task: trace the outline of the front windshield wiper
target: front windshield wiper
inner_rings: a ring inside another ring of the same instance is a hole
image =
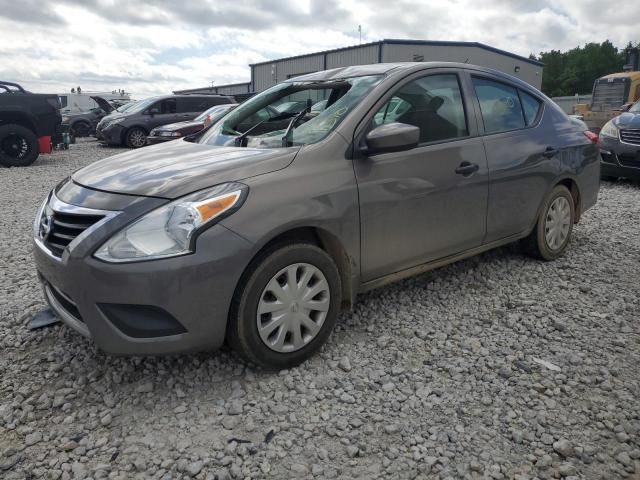
[[[236,137],[234,142],[235,146],[239,146],[242,147],[247,145],[244,142],[244,141],[250,132],[251,132],[259,126],[268,121],[272,119],[269,117],[265,119],[264,119],[257,123],[255,125],[248,129],[243,133]]]
[[[294,127],[300,119],[302,119],[307,113],[307,107],[294,116],[289,123],[283,135],[282,140],[282,147],[289,147],[292,142],[289,137],[291,136]]]

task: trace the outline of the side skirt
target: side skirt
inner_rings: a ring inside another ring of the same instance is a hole
[[[430,262],[413,267],[378,278],[362,284],[358,292],[362,293],[407,278],[415,276],[441,267],[467,258],[472,257],[489,250],[515,242],[527,236],[528,232],[513,235],[463,252]]]

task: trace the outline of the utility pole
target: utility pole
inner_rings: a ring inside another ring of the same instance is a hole
[[[358,25],[359,39],[359,44],[363,43],[362,42],[362,26],[360,25]]]

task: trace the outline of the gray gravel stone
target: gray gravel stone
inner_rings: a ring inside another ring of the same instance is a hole
[[[30,168],[0,169],[0,245],[0,452],[0,479],[35,478],[63,479],[196,478],[200,480],[242,478],[491,478],[632,478],[640,460],[640,397],[637,393],[640,339],[639,250],[640,187],[625,181],[602,183],[598,206],[582,215],[565,256],[546,264],[524,257],[515,244],[359,296],[353,312],[342,314],[328,343],[308,363],[276,374],[254,370],[224,350],[216,353],[133,358],[108,356],[63,324],[32,332],[25,327],[31,317],[45,307],[31,259],[31,227],[34,213],[51,187],[83,165],[126,150],[101,147],[84,139],[66,151],[42,157]],[[533,358],[561,367],[559,371],[547,368]]]

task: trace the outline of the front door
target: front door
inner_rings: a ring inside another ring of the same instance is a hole
[[[364,282],[480,246],[486,231],[486,214],[488,190],[488,171],[482,139],[478,137],[472,103],[463,96],[460,76],[452,71],[411,78],[385,97],[368,122],[368,131],[383,123],[398,122],[414,125],[420,128],[420,144],[414,149],[401,152],[378,154],[356,159],[354,163],[359,192],[361,223],[361,254],[362,276]]]

